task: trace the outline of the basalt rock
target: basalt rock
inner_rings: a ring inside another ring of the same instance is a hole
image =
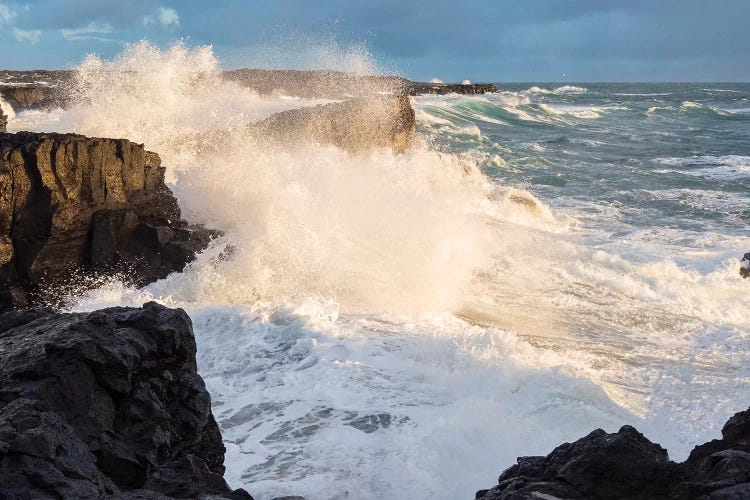
[[[686,462],[678,463],[670,461],[666,450],[648,440],[633,427],[624,426],[616,433],[609,434],[599,429],[573,443],[566,443],[556,448],[548,456],[519,457],[517,463],[500,474],[497,487],[476,492],[475,498],[485,500],[512,500],[550,498],[583,499],[694,499],[709,500],[750,498],[750,409],[733,416],[722,429],[722,438],[695,447]]]
[[[54,300],[64,292],[63,288],[77,277],[121,274],[129,281],[140,286],[181,270],[219,233],[188,224],[180,218],[180,210],[174,197],[164,182],[164,172],[158,155],[144,150],[143,146],[126,140],[89,138],[73,134],[49,134],[21,132],[16,134],[0,134],[0,310]]]
[[[81,499],[123,498],[132,499],[196,498],[253,499],[245,490],[232,491],[223,479],[225,450],[218,427],[211,412],[210,397],[196,369],[196,346],[190,319],[181,309],[170,309],[152,302],[140,308],[116,307],[88,313],[62,314],[42,309],[8,312],[0,317],[0,445],[0,498],[7,500],[76,498]]]
[[[331,144],[351,152],[363,152],[378,147],[386,147],[400,153],[409,148],[414,140],[416,132],[415,113],[407,96],[400,97],[388,97],[366,98],[299,109],[295,109],[275,114],[265,120],[251,126],[249,131],[259,137],[277,141],[287,145],[299,142],[311,141],[324,144]]]

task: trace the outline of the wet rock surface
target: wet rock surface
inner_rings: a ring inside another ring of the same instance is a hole
[[[141,308],[116,307],[88,313],[62,314],[42,309],[8,312],[0,317],[0,459],[0,499],[197,498],[252,499],[244,490],[231,491],[223,479],[225,450],[218,427],[211,412],[210,397],[196,369],[196,347],[190,319],[183,311],[148,302]]]
[[[400,153],[409,148],[415,139],[416,131],[415,113],[411,106],[408,97],[394,97],[366,98],[280,112],[248,128],[249,132],[259,137],[276,141],[288,146],[295,143],[311,141],[323,144],[330,144],[351,152],[365,152],[378,147],[386,147]]]
[[[174,197],[164,182],[164,172],[158,155],[144,150],[143,146],[126,140],[89,138],[80,135],[19,132],[15,134],[0,134],[0,310],[25,307],[37,302],[55,301],[64,292],[67,285],[81,276],[121,275],[138,286],[166,277],[170,272],[181,271],[218,233],[180,220],[180,210]]]
[[[750,499],[750,409],[732,416],[722,430],[722,438],[695,447],[686,462],[678,463],[670,461],[666,450],[648,440],[633,427],[624,426],[616,433],[609,434],[599,429],[573,443],[566,443],[556,448],[547,456],[518,457],[517,463],[500,474],[497,487],[476,492],[475,498],[485,500],[514,500],[538,498],[633,499]]]
[[[0,107],[0,133],[5,132],[6,130],[8,118],[6,114],[4,114],[1,104]]]

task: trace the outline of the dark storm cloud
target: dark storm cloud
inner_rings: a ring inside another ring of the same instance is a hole
[[[184,37],[194,44],[213,44],[218,55],[231,66],[262,65],[278,45],[276,65],[294,62],[281,53],[300,51],[308,45],[334,39],[341,45],[365,43],[369,51],[388,68],[398,68],[414,78],[514,80],[555,80],[564,72],[573,80],[750,80],[750,30],[746,29],[750,8],[748,0],[642,0],[620,1],[594,0],[479,0],[460,2],[444,0],[321,1],[288,0],[274,1],[176,1],[159,4],[145,1],[77,0],[66,2],[47,0],[24,2],[0,0],[0,4],[15,10],[14,27],[42,32],[37,43],[31,44],[29,38],[17,40],[9,23],[0,26],[0,61],[9,61],[18,65],[55,67],[74,62],[87,52],[98,52],[110,57],[121,47],[103,40],[67,40],[60,44],[61,29],[80,29],[90,26],[106,27],[117,40],[151,39],[164,43]],[[160,24],[155,13],[158,8],[172,8],[179,16],[179,23]]]

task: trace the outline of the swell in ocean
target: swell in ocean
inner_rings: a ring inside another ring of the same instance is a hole
[[[225,235],[181,273],[138,290],[115,280],[69,300],[74,311],[156,301],[186,309],[195,323],[200,373],[206,381],[227,448],[227,479],[232,487],[247,486],[260,499],[300,493],[311,499],[354,498],[468,498],[520,455],[545,454],[561,441],[576,439],[598,426],[611,431],[626,423],[635,425],[681,460],[695,444],[712,438],[729,415],[745,407],[750,393],[750,310],[741,302],[748,287],[737,275],[740,255],[750,247],[747,228],[748,160],[746,118],[747,87],[662,87],[526,84],[499,86],[502,92],[487,96],[415,97],[420,143],[401,156],[385,150],[356,156],[327,145],[279,149],[247,136],[244,126],[278,111],[329,102],[288,96],[260,96],[220,77],[221,66],[209,48],[157,48],[142,41],[110,61],[89,57],[75,71],[76,102],[67,109],[18,112],[9,121],[10,130],[71,131],[92,136],[127,137],[159,153],[186,218],[225,230]],[[236,250],[230,259],[218,258],[227,242]],[[224,134],[221,148],[211,141],[215,132]],[[356,67],[374,69],[367,61],[357,60]]]

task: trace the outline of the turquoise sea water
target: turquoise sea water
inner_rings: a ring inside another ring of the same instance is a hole
[[[725,234],[747,236],[750,215],[750,84],[693,83],[689,84],[570,84],[498,83],[499,94],[473,98],[459,97],[420,101],[420,108],[430,115],[446,119],[455,126],[476,125],[482,136],[455,134],[451,126],[446,129],[426,123],[422,127],[438,147],[453,152],[473,151],[487,156],[481,165],[490,176],[512,184],[528,186],[555,207],[572,208],[593,203],[590,222],[606,224],[618,239],[648,228],[683,230],[687,232],[720,231]],[[497,154],[510,165],[497,166],[491,159]],[[676,245],[683,247],[691,242],[683,239]],[[598,218],[606,210],[611,210],[611,216]]]

